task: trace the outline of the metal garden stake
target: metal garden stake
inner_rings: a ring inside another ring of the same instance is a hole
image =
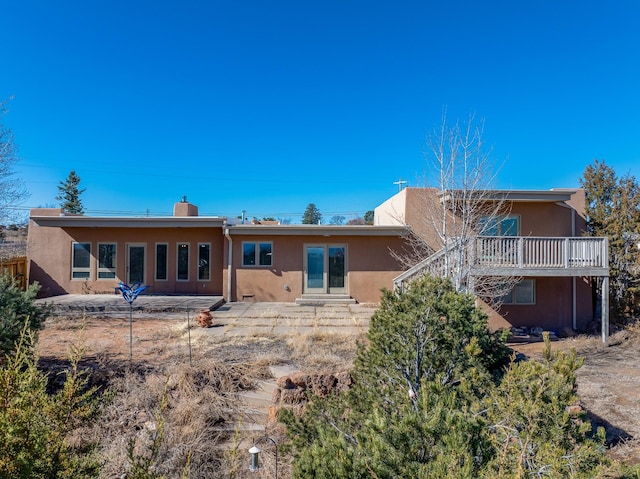
[[[130,286],[120,281],[118,288],[122,293],[124,299],[129,303],[130,317],[130,363],[132,363],[132,317],[133,303],[140,293],[145,290],[149,286],[141,286],[139,282],[134,284]]]

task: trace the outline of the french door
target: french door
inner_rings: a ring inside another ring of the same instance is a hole
[[[127,284],[131,285],[138,282],[143,284],[145,279],[145,244],[127,244]]]
[[[347,249],[345,245],[305,245],[304,270],[304,293],[327,294],[347,294]]]

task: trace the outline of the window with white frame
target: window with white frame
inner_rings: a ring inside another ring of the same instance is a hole
[[[531,305],[535,304],[535,279],[524,279],[517,283],[509,293],[503,297],[503,304],[524,305]]]
[[[157,243],[155,255],[156,259],[155,264],[155,279],[161,281],[166,281],[168,278],[168,244],[164,243]]]
[[[243,242],[243,266],[272,266],[272,242]]]
[[[177,248],[177,280],[182,281],[189,281],[189,243],[178,243]]]
[[[116,259],[117,245],[114,243],[98,243],[98,264],[97,275],[98,279],[116,279]]]
[[[84,243],[74,242],[72,245],[72,262],[71,275],[72,279],[90,279],[91,247],[91,243]]]
[[[207,281],[211,279],[210,277],[211,271],[210,272],[211,254],[211,245],[208,243],[198,243],[198,280]]]
[[[517,214],[512,216],[483,217],[480,221],[481,236],[518,236],[520,229],[520,218]]]

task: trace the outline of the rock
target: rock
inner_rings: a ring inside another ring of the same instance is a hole
[[[283,376],[279,378],[278,378],[276,382],[276,385],[281,389],[295,389],[296,385],[292,382],[290,377],[288,376]]]
[[[310,375],[300,372],[295,372],[289,376],[291,381],[296,387],[300,387],[305,389],[308,387],[312,380]]]
[[[306,391],[300,387],[295,389],[285,389],[281,390],[280,400],[282,404],[291,404],[289,405],[305,403],[307,399]]]
[[[335,376],[331,374],[320,374],[312,377],[310,388],[313,394],[323,397],[327,396],[329,394],[334,390],[337,383],[337,380]]]
[[[566,412],[572,415],[577,415],[581,413],[582,413],[583,409],[580,405],[571,405],[566,407]]]

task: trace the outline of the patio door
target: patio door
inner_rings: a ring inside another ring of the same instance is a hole
[[[145,244],[127,244],[127,284],[131,285],[138,282],[144,285],[145,261]]]
[[[347,294],[346,280],[347,268],[346,245],[305,245],[304,270],[304,293],[327,294]]]

